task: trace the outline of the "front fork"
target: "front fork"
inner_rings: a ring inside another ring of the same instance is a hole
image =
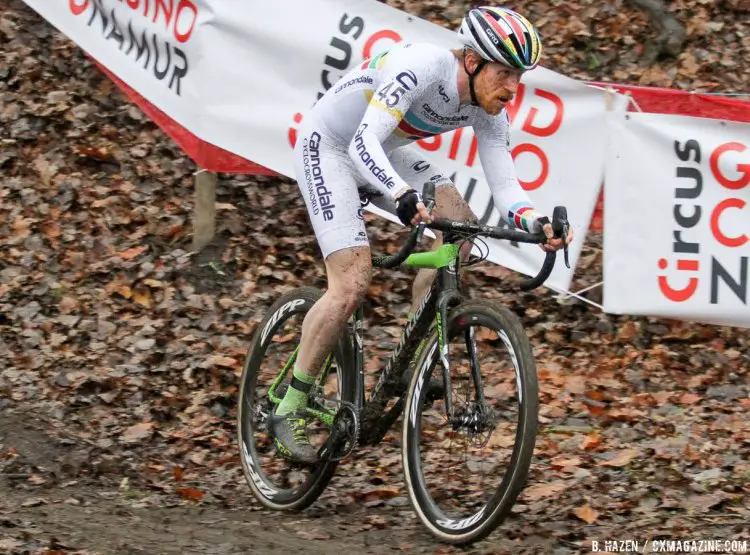
[[[459,289],[458,270],[459,261],[455,260],[448,266],[440,270],[438,275],[441,285],[442,292],[438,298],[436,315],[440,358],[445,391],[444,396],[446,416],[451,423],[455,420],[455,414],[452,399],[449,345],[447,323],[447,312],[452,305],[460,303],[463,299]],[[485,403],[480,367],[478,362],[474,328],[470,325],[465,332],[464,336],[470,361],[471,374],[476,393],[475,401],[482,411],[484,411]]]
[[[485,401],[483,393],[483,387],[480,368],[478,362],[474,327],[470,326],[465,331],[465,335],[464,335],[468,353],[470,358],[470,363],[472,378],[475,387],[476,395],[475,401],[483,412],[485,405]]]
[[[448,323],[447,315],[450,307],[461,302],[462,298],[459,288],[458,271],[459,261],[457,257],[447,267],[441,268],[438,272],[439,288],[441,292],[437,300],[436,318],[438,335],[439,357],[441,364],[444,388],[444,398],[446,415],[449,421],[453,421],[454,413],[452,401],[452,395],[450,365],[450,358],[447,323]]]

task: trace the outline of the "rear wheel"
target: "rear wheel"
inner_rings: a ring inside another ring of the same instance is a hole
[[[320,290],[305,286],[285,294],[274,303],[258,327],[249,350],[240,382],[237,421],[241,463],[247,482],[256,498],[265,506],[274,509],[299,510],[311,505],[323,491],[332,477],[336,467],[337,462],[320,462],[314,466],[298,465],[277,455],[273,440],[266,427],[266,421],[274,407],[283,397],[292,375],[292,369],[297,353],[304,316],[322,295]],[[343,402],[354,402],[355,382],[351,372],[352,360],[350,333],[346,330],[333,352],[310,395],[311,418],[308,428],[313,445],[319,448],[328,438],[333,417]]]
[[[449,312],[447,323],[453,417],[447,418],[444,398],[432,402],[426,393],[432,376],[442,377],[437,329],[431,334],[416,364],[407,396],[403,429],[403,461],[408,492],[419,519],[438,538],[449,543],[464,544],[484,538],[501,523],[512,507],[526,479],[534,449],[538,414],[538,389],[536,371],[529,342],[517,317],[506,309],[484,300],[473,300],[462,304]]]

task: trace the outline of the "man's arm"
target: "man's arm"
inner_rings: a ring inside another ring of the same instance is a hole
[[[487,117],[480,123],[474,127],[477,138],[479,156],[485,176],[491,191],[494,203],[505,221],[516,228],[534,233],[541,230],[541,225],[538,220],[543,216],[534,209],[530,198],[518,181],[509,145],[509,130],[510,126],[506,111],[495,117]]]
[[[480,160],[493,196],[493,200],[505,221],[516,227],[534,233],[543,230],[548,239],[547,243],[539,246],[545,251],[553,252],[572,242],[574,233],[570,228],[567,238],[554,238],[552,226],[548,219],[535,210],[528,195],[518,181],[510,150],[509,135],[510,123],[505,111],[498,116],[484,118],[484,121],[474,127],[477,137]]]

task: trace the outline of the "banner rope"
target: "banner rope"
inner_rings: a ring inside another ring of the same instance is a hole
[[[580,295],[582,293],[603,285],[604,281],[602,281],[575,292],[570,292],[572,291],[552,289],[558,293],[555,298],[559,301],[563,302],[570,298],[575,298],[593,306],[603,311],[604,311],[604,306]]]

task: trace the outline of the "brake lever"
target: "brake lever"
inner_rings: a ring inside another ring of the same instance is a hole
[[[567,209],[563,206],[556,206],[553,211],[552,223],[553,231],[555,236],[562,239],[563,243],[564,256],[565,264],[568,269],[570,268],[568,246],[567,239],[570,228],[570,225],[567,218]]]
[[[569,251],[568,247],[567,238],[569,233],[570,227],[569,222],[568,224],[567,219],[564,223],[562,228],[563,234],[562,238],[563,242],[564,259],[566,267],[570,270],[569,255]]]
[[[423,201],[428,212],[431,213],[435,204],[435,186],[433,182],[426,182],[423,187]],[[422,239],[426,226],[426,222],[421,222],[418,224],[417,239],[418,243]]]
[[[429,212],[434,208],[435,202],[435,184],[431,181],[425,183],[423,187],[423,192],[422,196],[425,206]]]

